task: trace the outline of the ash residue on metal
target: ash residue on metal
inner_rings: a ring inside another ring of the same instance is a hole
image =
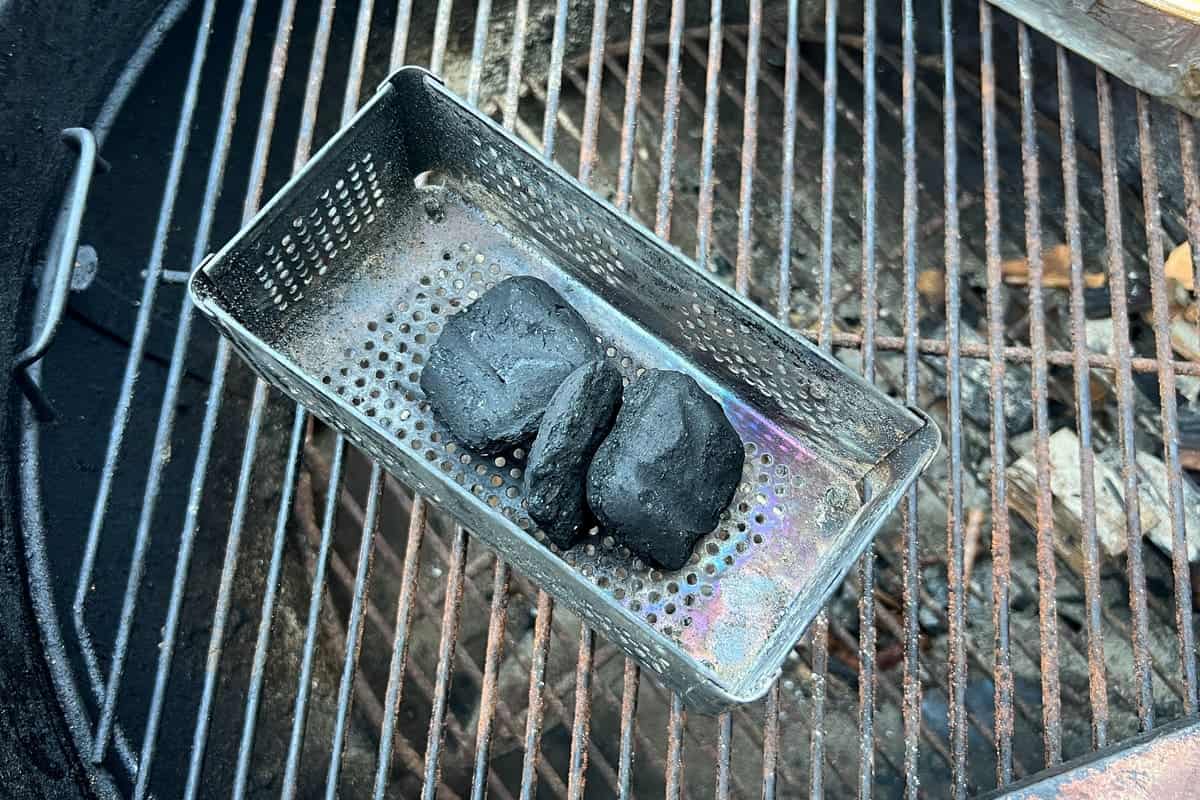
[[[528,442],[537,431],[542,415],[559,385],[577,367],[600,356],[600,350],[586,322],[552,287],[536,278],[521,276],[502,281],[463,311],[449,319],[430,352],[429,360],[421,375],[420,384],[435,413],[466,447],[484,454],[494,454]]]
[[[619,371],[609,361],[597,360],[581,366],[565,379],[552,398],[528,457],[525,472],[525,489],[529,515],[541,528],[551,542],[563,549],[570,547],[578,535],[594,524],[594,518],[586,502],[585,481],[593,454],[611,427],[621,401],[622,383]]]
[[[697,538],[715,528],[721,511],[731,501],[741,473],[744,457],[741,441],[716,401],[709,397],[691,377],[678,372],[651,370],[629,387],[613,428],[596,453],[588,474],[588,502],[606,530],[610,530],[636,555],[668,570],[680,569],[688,561]]]

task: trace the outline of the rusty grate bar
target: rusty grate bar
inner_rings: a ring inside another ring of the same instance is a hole
[[[962,419],[960,357],[959,350],[961,301],[960,294],[960,256],[957,157],[957,108],[956,89],[953,77],[953,4],[948,0],[942,0],[943,93],[944,203],[944,257],[947,353],[947,383],[949,426],[947,446],[949,465],[949,504],[947,558],[948,562],[949,672],[949,728],[954,762],[952,769],[953,796],[958,800],[966,796],[967,725],[965,718],[965,697],[967,673],[965,650],[965,591],[963,521]]]
[[[1074,134],[1075,126],[1073,94],[1071,90],[1069,67],[1065,51],[1059,46],[1056,51],[1060,114],[1062,165],[1064,185],[1067,243],[1071,253],[1071,324],[1075,380],[1075,397],[1078,419],[1081,497],[1083,509],[1085,573],[1085,589],[1087,609],[1088,664],[1093,748],[1101,748],[1107,744],[1108,712],[1103,633],[1100,605],[1099,553],[1096,527],[1094,461],[1089,370],[1085,355],[1086,339],[1078,183]]]
[[[1144,732],[1154,727],[1154,715],[1148,645],[1148,615],[1141,538],[1140,504],[1128,502],[1125,506],[1126,527],[1129,543],[1127,557],[1130,607],[1134,619],[1131,634],[1135,658],[1134,672],[1139,728]],[[1130,357],[1128,313],[1123,300],[1126,295],[1126,279],[1123,255],[1120,248],[1111,246],[1108,250],[1108,272],[1112,290],[1112,310],[1118,359],[1116,375],[1125,497],[1137,496],[1138,482],[1134,437],[1132,379],[1127,364]],[[1102,70],[1096,69],[1098,107],[1101,121],[1100,133],[1106,230],[1110,242],[1123,241],[1117,184],[1111,93],[1108,76]]]
[[[802,701],[785,676],[758,705],[708,720],[694,716],[586,627],[556,622],[552,600],[489,554],[470,551],[466,531],[440,532],[441,520],[372,464],[362,498],[346,478],[361,458],[336,437],[329,450],[303,410],[293,412],[244,700],[231,793],[248,795],[290,527],[303,527],[311,573],[281,787],[285,797],[309,793],[300,779],[311,753],[328,748],[320,769],[327,798],[345,789],[351,738],[370,730],[375,797],[393,793],[399,776],[414,777],[423,797],[535,797],[634,796],[643,767],[655,772],[668,799],[688,795],[699,771],[715,796],[918,795],[928,770],[949,776],[955,798],[972,791],[971,763],[984,743],[1000,788],[1069,756],[1069,722],[1087,713],[1093,750],[1123,735],[1130,703],[1140,731],[1156,726],[1156,701],[1196,714],[1198,686],[1176,389],[1182,379],[1200,377],[1200,364],[1175,355],[1171,339],[1171,290],[1161,269],[1164,252],[1156,110],[1147,96],[1135,94],[1140,193],[1121,183],[1112,81],[1097,69],[1098,152],[1077,140],[1076,92],[1069,55],[1056,48],[1057,120],[1038,109],[1034,34],[1018,23],[1016,51],[999,53],[993,9],[980,0],[980,70],[955,60],[953,2],[941,2],[941,53],[918,53],[914,0],[902,3],[899,46],[881,43],[876,2],[863,4],[862,35],[839,35],[839,4],[826,2],[824,36],[801,28],[802,4],[789,0],[785,30],[752,0],[747,24],[724,24],[722,0],[707,5],[708,25],[695,25],[683,0],[673,0],[665,32],[647,31],[647,0],[633,2],[627,45],[606,41],[622,11],[601,1],[580,17],[568,2],[514,4],[509,38],[499,36],[491,0],[469,7],[474,24],[462,70],[452,0],[421,7],[399,0],[387,62],[406,62],[414,13],[433,30],[429,62],[549,156],[574,157],[557,137],[578,143],[577,173],[583,182],[613,190],[618,209],[653,216],[657,235],[694,244],[700,267],[715,271],[732,250],[732,285],[832,352],[854,351],[865,376],[917,405],[929,363],[943,364],[947,403],[947,470],[910,491],[894,534],[881,536],[846,589],[858,612],[826,610],[788,662],[806,676]],[[159,777],[153,769],[199,523],[195,510],[185,515],[138,759],[118,720],[122,681],[165,461],[157,447],[148,471],[106,680],[83,615],[113,488],[179,182],[216,0],[205,3],[145,290],[78,577],[74,618],[83,661],[99,697],[93,761],[128,761],[134,797],[146,797]],[[1125,497],[1138,496],[1138,435],[1145,433],[1134,373],[1156,373],[1161,402],[1155,413],[1167,476],[1171,602],[1150,593],[1138,503],[1125,503],[1129,618],[1103,603],[1097,508],[1100,410],[1092,393],[1093,372],[1115,383],[1114,415]],[[207,753],[253,481],[259,468],[269,391],[256,382],[245,424],[201,686],[184,793],[196,796],[213,768]],[[323,0],[309,62],[292,167],[302,167],[317,142],[317,110],[335,46],[349,50],[339,118],[350,120],[373,68],[371,36],[381,14],[371,0],[353,5],[352,35],[335,40],[333,0]],[[1081,568],[1057,554],[1050,457],[1051,407],[1065,387],[1074,406],[1081,488]],[[242,0],[192,257],[205,254],[223,184],[258,4]],[[241,219],[253,217],[265,185],[298,3],[280,0]],[[1010,524],[1006,379],[1027,368],[1032,386],[1035,525]],[[1085,307],[1085,235],[1086,225],[1103,226],[1115,350],[1105,354],[1089,348]],[[1069,284],[1069,339],[1051,335],[1046,238],[1057,232],[1045,186],[1060,174]],[[1144,257],[1126,246],[1131,210],[1144,224],[1154,355],[1136,352],[1130,340],[1129,267]],[[197,509],[206,496],[231,351],[219,344],[188,493]],[[1200,193],[1192,119],[1177,116],[1187,237],[1200,260]],[[1006,327],[1002,249],[1015,239],[1029,264],[1028,316],[1019,332]],[[155,439],[169,443],[191,332],[187,301],[180,310]],[[333,641],[338,666],[332,730],[317,730],[310,718],[314,670],[325,637]],[[945,330],[923,334],[919,277],[941,249]],[[975,432],[964,416],[966,371],[985,360],[990,423]],[[821,199],[810,206],[796,185],[797,149],[815,155],[819,137]],[[514,653],[510,616],[527,602],[537,604],[530,650]],[[361,662],[368,636],[389,642],[386,685]],[[486,645],[473,652],[460,637],[464,617],[487,607]],[[508,52],[503,93],[484,98],[489,52]],[[1078,588],[1083,596],[1082,630],[1061,624],[1061,592]],[[425,743],[414,745],[401,723],[409,702],[429,715]],[[400,503],[407,515],[403,554],[389,534],[384,503]],[[415,660],[410,646],[417,627],[437,627],[437,651]],[[947,630],[944,653],[926,652],[922,614]],[[527,699],[504,690],[504,664],[516,663],[527,680]],[[399,578],[394,616],[377,597],[381,571]],[[1103,215],[1080,192],[1084,169],[1098,173]],[[991,556],[991,587],[969,581],[978,548]],[[920,532],[945,512],[944,544],[931,554]],[[546,64],[528,62],[533,29],[551,37]],[[422,592],[422,547],[427,569],[445,566],[439,593]],[[946,598],[932,596],[921,577],[931,565],[945,574]],[[449,759],[466,759],[469,778],[460,788],[444,780]],[[1017,595],[1037,596],[1036,627],[1017,618]],[[967,455],[979,433],[991,465],[976,475]],[[478,695],[478,717],[466,718],[454,705],[456,691]],[[346,521],[359,533],[353,558],[335,546]],[[989,680],[990,715],[968,699],[968,689]],[[1040,760],[1031,764],[1019,745],[1026,732],[1042,738]],[[521,764],[510,784],[501,778],[499,745]],[[920,135],[923,112],[939,117],[942,141]],[[1113,654],[1128,646],[1134,676],[1113,672]],[[945,703],[946,728],[931,725],[925,702]],[[1154,642],[1170,626],[1174,650],[1168,664]],[[1087,692],[1062,677],[1079,663],[1086,667]],[[972,602],[981,603],[992,629],[973,630]],[[899,236],[881,233],[880,221],[899,209]],[[565,749],[546,745],[551,720],[568,739]],[[968,157],[982,166],[982,192],[969,185]],[[1020,214],[1001,200],[1016,183],[1022,187]],[[1017,672],[1039,675],[1037,692],[1021,692]],[[810,276],[792,252],[805,245],[814,249]],[[591,735],[611,708],[612,737]],[[983,337],[967,340],[973,314],[984,320]],[[997,62],[1018,64],[1016,81],[997,74]],[[848,730],[856,759],[836,758]],[[902,314],[879,303],[888,292],[903,300]],[[976,265],[986,291],[964,289]],[[1018,567],[1033,549],[1036,581]],[[981,216],[983,244],[964,238]],[[889,746],[893,724],[902,726],[903,748]],[[623,92],[621,113],[610,107],[616,83]],[[900,205],[882,188],[903,182]],[[737,149],[737,165],[721,165],[719,154]],[[990,547],[979,543],[990,510]],[[695,213],[694,232],[674,218]],[[559,670],[560,647],[574,664]],[[862,109],[847,98],[862,88]],[[937,71],[937,89],[920,79]]]
[[[1181,467],[1179,453],[1179,431],[1175,372],[1171,365],[1172,348],[1165,271],[1150,268],[1156,358],[1160,364],[1158,374],[1164,462],[1167,468],[1168,505],[1172,534],[1172,567],[1175,597],[1175,620],[1181,656],[1181,668],[1184,684],[1184,709],[1186,714],[1194,714],[1197,707],[1197,684],[1194,633],[1192,619],[1192,595],[1188,563]],[[1150,123],[1150,99],[1139,89],[1136,96],[1139,147],[1143,189],[1143,205],[1149,263],[1153,265],[1165,263],[1162,241],[1157,162]]]
[[[507,620],[511,577],[508,565],[499,558],[495,558],[494,574],[484,672],[480,690],[480,713],[477,728],[475,759],[471,787],[471,800],[481,800],[485,797],[490,749],[494,733],[493,722],[499,700],[497,682]],[[512,42],[509,55],[507,82],[502,113],[503,125],[511,131],[515,126],[522,59],[524,52],[524,39],[528,13],[528,0],[518,0],[514,16]],[[477,74],[475,64],[483,59],[473,49],[472,74]],[[377,792],[382,790],[383,784],[377,783]],[[478,85],[474,96],[478,97]]]
[[[1043,262],[1041,250],[1040,199],[1038,152],[1033,116],[1031,48],[1028,28],[1020,22],[1018,28],[1021,105],[1021,146],[1025,196],[1026,251],[1030,270],[1030,342],[1035,356],[1033,362],[1034,419],[1037,493],[1036,498],[1039,626],[1041,659],[1044,752],[1046,765],[1050,767],[1062,759],[1058,637],[1056,605],[1056,572],[1051,505],[1047,387],[1047,367],[1041,355],[1045,348],[1045,319],[1043,289]]]
[[[1003,455],[1007,448],[1007,437],[1004,394],[1005,362],[1001,354],[1004,337],[1004,312],[1001,295],[998,168],[996,146],[995,72],[993,50],[992,10],[986,0],[980,0],[980,22],[982,43],[981,76],[983,111],[983,138],[987,227],[988,336],[990,354],[989,392],[995,400],[992,407],[990,432],[993,527],[992,531],[994,660],[995,692],[994,696],[997,780],[1001,785],[1012,780],[1013,678],[1010,656],[1009,621],[1011,550],[1007,502],[1008,494]]]
[[[634,0],[632,12],[620,137],[618,173],[616,183],[615,206],[623,212],[628,212],[630,207],[636,133],[641,88],[646,16],[646,0]],[[632,795],[635,728],[640,678],[640,667],[634,660],[626,658],[623,673],[620,710],[619,775],[618,795],[623,800]],[[719,13],[713,13],[714,25],[720,26]],[[718,5],[713,7],[719,9],[720,0],[713,0]]]
[[[871,383],[876,382],[875,335],[878,310],[876,259],[878,102],[876,58],[877,38],[877,6],[874,0],[867,0],[864,5],[862,68],[865,79],[863,86],[862,221],[862,312],[864,343],[861,353],[864,378]],[[868,800],[872,795],[875,778],[875,711],[876,649],[875,546],[873,542],[859,561],[859,730],[859,800]]]

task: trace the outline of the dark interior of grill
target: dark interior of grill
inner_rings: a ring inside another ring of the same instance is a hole
[[[536,2],[199,0],[162,11],[172,23],[98,138],[110,171],[94,178],[79,241],[96,253],[95,277],[70,294],[63,323],[38,370],[57,419],[21,428],[22,522],[36,620],[68,731],[100,795],[465,797],[768,796],[966,797],[1002,787],[1197,712],[1194,616],[1200,460],[1200,307],[1195,286],[1160,266],[1186,241],[1200,255],[1200,192],[1193,118],[1139,92],[985,2],[862,2],[824,3]],[[928,411],[943,430],[943,450],[788,660],[768,698],[716,718],[693,713],[438,510],[256,379],[240,360],[217,358],[217,335],[186,300],[186,274],[232,237],[399,64],[428,66],[459,94],[616,205],[697,260],[698,264],[901,401]],[[26,290],[29,308],[45,279],[37,262]]]

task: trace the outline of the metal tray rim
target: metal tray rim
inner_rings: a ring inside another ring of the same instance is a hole
[[[553,171],[621,221],[645,243],[696,271],[721,292],[723,300],[797,342],[866,392],[886,400],[888,408],[913,423],[913,430],[859,481],[865,486],[871,474],[903,465],[894,463],[904,450],[908,468],[890,478],[885,493],[872,499],[882,511],[872,525],[862,526],[863,515],[871,510],[872,502],[865,502],[846,527],[854,531],[847,547],[856,560],[874,539],[875,530],[936,453],[941,439],[937,426],[923,411],[900,404],[796,332],[784,327],[766,312],[713,279],[688,256],[601,197],[482,113],[477,117],[508,142]],[[510,536],[516,534],[521,548],[539,551],[535,557],[577,588],[586,587],[579,598],[561,597],[572,608],[599,601],[607,617],[616,616],[650,640],[669,649],[692,670],[695,678],[683,692],[690,706],[713,712],[760,698],[770,687],[769,673],[777,674],[783,657],[779,640],[788,638],[787,647],[804,634],[812,620],[796,625],[813,598],[798,596],[785,613],[754,664],[736,684],[721,680],[704,664],[589,581],[585,580],[507,519],[498,517],[497,524],[506,525]],[[459,102],[438,77],[423,68],[409,66],[400,68],[381,83],[377,91],[345,128],[337,132],[263,207],[233,238],[199,264],[188,283],[188,291],[195,306],[220,325],[233,329],[251,345],[304,384],[308,390],[333,402],[342,413],[353,415],[354,410],[346,399],[329,394],[299,365],[241,324],[221,303],[224,299],[211,279],[212,272],[278,210],[294,200],[294,190],[356,127],[395,87],[397,80],[422,80],[427,87]],[[403,449],[396,449],[409,469],[468,502],[477,500],[465,488],[442,477]],[[833,582],[820,599],[819,608],[839,583]],[[491,546],[493,537],[481,536]]]

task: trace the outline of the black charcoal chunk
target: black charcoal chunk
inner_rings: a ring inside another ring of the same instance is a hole
[[[434,413],[464,446],[485,455],[497,454],[530,441],[536,432],[546,406],[563,380],[578,367],[601,356],[600,348],[583,318],[549,285],[534,277],[520,276],[501,281],[463,311],[449,318],[432,348],[419,382]]]
[[[585,488],[587,472],[594,453],[612,425],[621,401],[622,381],[619,371],[608,361],[598,360],[579,367],[566,378],[555,393],[545,413],[528,457],[525,472],[525,489],[529,515],[540,527],[551,542],[563,549],[570,547],[577,536],[592,527],[594,519],[586,503]]]
[[[627,389],[613,428],[598,449],[588,472],[587,501],[604,528],[644,561],[669,570],[681,569],[687,562],[698,538],[716,528],[720,514],[733,497],[742,472],[744,453],[741,441],[719,405],[690,376],[674,371],[649,371]]]

